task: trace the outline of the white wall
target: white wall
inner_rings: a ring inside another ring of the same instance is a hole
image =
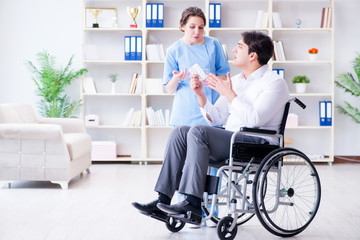
[[[34,61],[37,52],[46,49],[64,65],[71,55],[75,54],[73,67],[77,69],[81,67],[81,0],[0,0],[0,64],[0,103],[11,102],[27,102],[36,105],[35,86],[24,63],[27,60]],[[352,19],[357,19],[360,11],[360,0],[335,0],[335,76],[352,70],[352,61],[356,52],[360,52],[360,30],[357,23]],[[335,155],[360,155],[359,145],[360,141],[360,127],[346,117],[335,112]],[[336,88],[335,104],[340,104],[346,100],[359,107],[359,99],[353,98]],[[77,80],[71,87],[70,94],[74,97],[79,97],[79,84]]]
[[[0,103],[9,102],[25,102],[33,104],[35,106],[37,102],[35,91],[35,85],[27,68],[24,63],[29,60],[36,64],[36,55],[39,51],[46,50],[56,57],[61,66],[65,66],[70,57],[74,54],[73,68],[81,68],[81,0],[0,0],[0,27],[1,31],[0,52]],[[71,96],[75,95],[79,96],[79,81],[73,83],[73,85],[70,91]]]

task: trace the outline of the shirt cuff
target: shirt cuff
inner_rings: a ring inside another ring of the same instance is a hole
[[[200,109],[200,111],[202,114],[207,123],[211,125],[212,122],[207,118],[207,113],[210,117],[211,115],[210,113],[213,106],[211,105],[209,101],[207,101],[205,105],[203,106],[205,107],[199,107]]]

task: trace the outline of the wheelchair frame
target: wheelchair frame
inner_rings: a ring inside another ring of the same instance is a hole
[[[233,133],[231,140],[230,149],[229,163],[218,168],[216,176],[217,182],[211,191],[212,195],[204,193],[202,206],[206,216],[202,221],[211,220],[217,223],[217,232],[220,239],[234,239],[237,232],[238,226],[246,222],[256,215],[261,223],[269,232],[282,237],[291,237],[301,232],[308,226],[315,216],[319,207],[321,195],[321,186],[318,174],[310,159],[303,153],[297,149],[283,147],[285,125],[291,101],[294,101],[303,108],[307,107],[298,98],[291,98],[286,105],[279,133],[272,130],[243,128]],[[253,156],[250,161],[236,161],[233,152],[236,136],[241,133],[263,136],[279,137],[279,147],[266,155],[260,162],[256,162]],[[184,227],[185,222],[199,224],[194,219],[190,211],[185,216],[168,215],[171,220],[167,225],[168,229],[173,232],[179,231]],[[225,206],[225,213],[221,212],[225,216],[214,216],[215,208]],[[248,186],[252,187],[251,198],[248,194]],[[223,187],[222,180],[227,180]],[[276,214],[281,211],[283,216]],[[220,188],[217,186],[220,178]],[[253,181],[249,178],[254,175]],[[210,210],[207,208],[211,205]]]

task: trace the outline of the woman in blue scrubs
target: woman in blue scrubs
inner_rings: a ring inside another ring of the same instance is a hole
[[[190,126],[199,125],[208,125],[201,113],[196,96],[190,87],[190,82],[192,77],[188,71],[194,64],[198,64],[202,70],[207,70],[206,74],[212,73],[226,80],[226,74],[231,71],[220,41],[214,38],[203,35],[206,22],[205,16],[201,9],[196,7],[189,7],[183,11],[180,23],[180,30],[184,32],[184,36],[173,44],[167,49],[164,71],[163,83],[166,87],[167,92],[175,94],[170,122],[172,126],[186,125]],[[208,100],[214,105],[219,96],[217,92],[209,88],[205,87],[204,92]],[[217,169],[211,168],[211,174],[215,175]],[[217,213],[217,209],[215,209],[215,216]]]
[[[190,126],[197,125],[208,125],[201,113],[198,104],[196,96],[189,86],[191,77],[188,71],[194,64],[198,64],[203,70],[208,70],[207,74],[212,73],[226,80],[226,73],[231,71],[221,44],[219,40],[204,35],[204,29],[206,22],[205,16],[201,9],[196,7],[189,7],[183,11],[180,23],[180,30],[184,33],[184,37],[178,40],[167,49],[164,71],[163,83],[169,93],[175,93],[170,121],[172,126],[186,125]],[[220,94],[209,88],[205,88],[205,94],[211,103],[215,103]]]

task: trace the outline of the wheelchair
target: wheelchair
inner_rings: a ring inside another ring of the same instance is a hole
[[[307,107],[297,98],[292,98],[286,104],[279,132],[272,130],[249,128],[242,128],[232,135],[229,159],[215,164],[210,161],[210,166],[218,168],[216,176],[207,176],[207,181],[204,196],[202,200],[202,209],[207,217],[195,216],[190,212],[180,215],[169,215],[164,221],[168,229],[173,232],[178,232],[188,223],[200,225],[201,221],[211,220],[217,224],[217,235],[222,240],[229,240],[234,239],[237,233],[238,226],[248,221],[255,215],[266,229],[273,234],[282,237],[291,237],[305,230],[314,218],[319,207],[321,195],[321,186],[318,174],[311,160],[303,153],[296,149],[283,146],[285,126],[291,102],[293,101],[303,108]],[[239,143],[235,142],[235,136],[240,133],[262,136],[274,136],[279,138],[279,146]],[[217,215],[213,214],[217,207]]]

